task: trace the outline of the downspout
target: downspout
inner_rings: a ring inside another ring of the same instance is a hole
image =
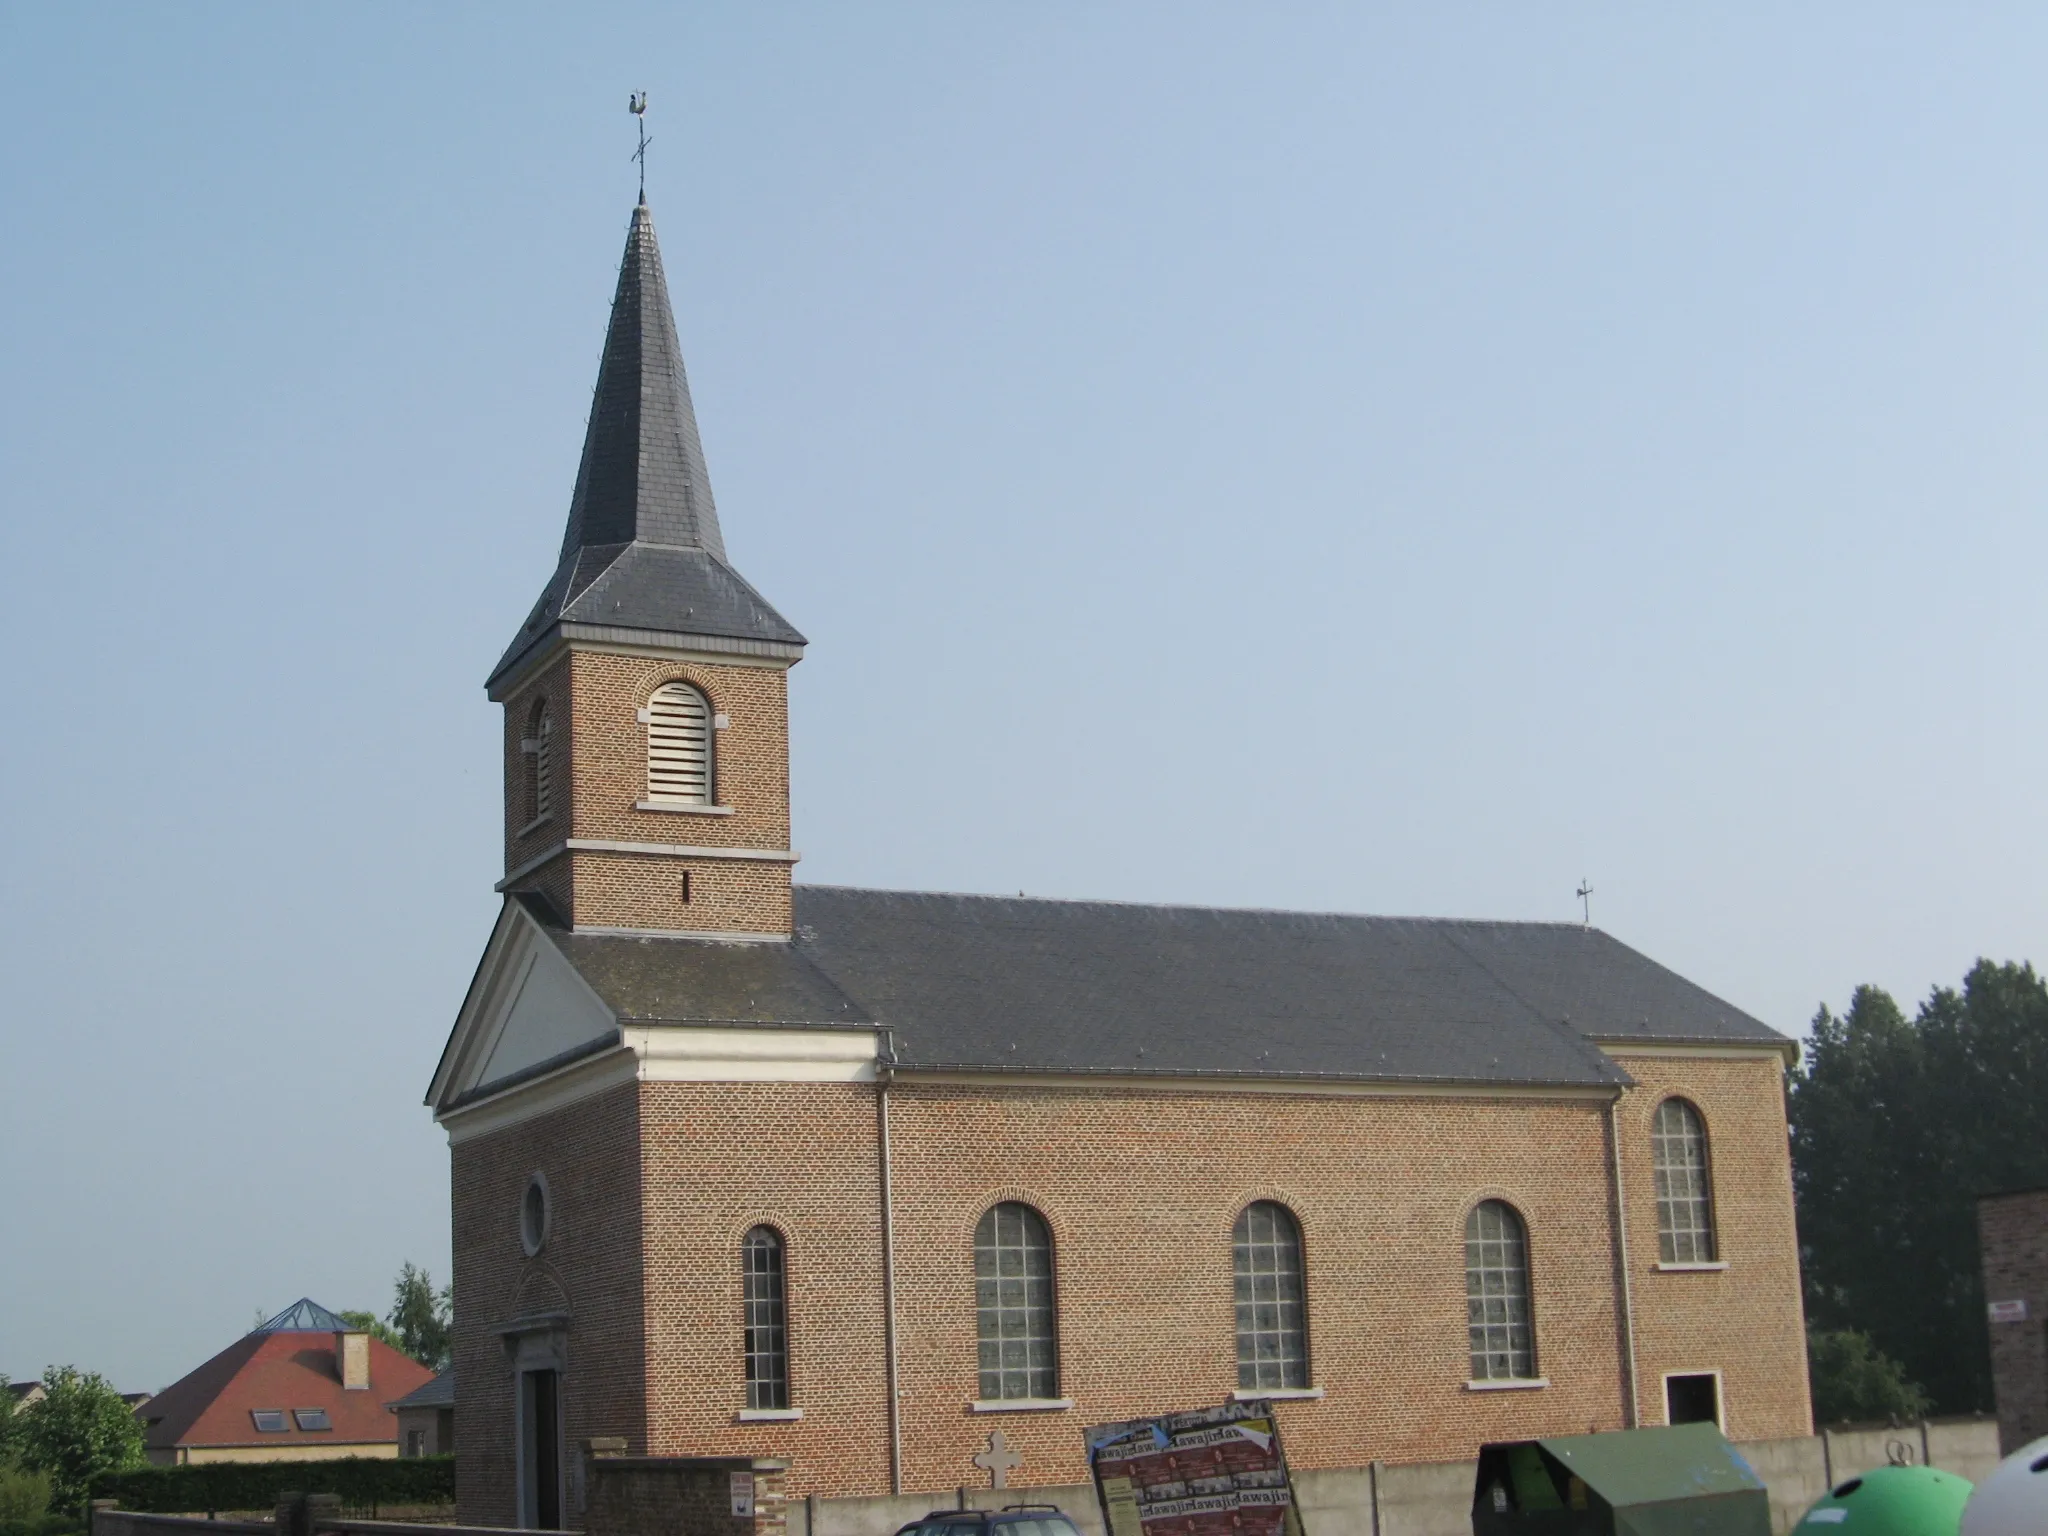
[[[889,1087],[894,1060],[892,1031],[883,1028],[883,1057],[878,1063],[877,1080],[879,1188],[881,1207],[882,1288],[884,1314],[885,1362],[889,1439],[891,1492],[899,1496],[903,1492],[901,1427],[893,1266],[893,1214],[890,1137]]]
[[[1632,1263],[1629,1255],[1619,1113],[1622,1094],[1618,1093],[1609,1105],[1608,1124],[1616,1249],[1624,1383],[1625,1429],[1638,1428],[1640,1418],[1637,1385],[1637,1366],[1634,1335],[1631,1278]]]

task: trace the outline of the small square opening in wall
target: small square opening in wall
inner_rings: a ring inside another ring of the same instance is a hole
[[[1718,1375],[1714,1373],[1669,1374],[1665,1379],[1667,1424],[1708,1423],[1719,1425],[1721,1419],[1720,1386]]]

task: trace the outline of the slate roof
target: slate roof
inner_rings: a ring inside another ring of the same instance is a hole
[[[561,622],[802,647],[805,639],[730,567],[725,552],[650,212],[643,202],[632,215],[557,570],[491,675],[492,684]]]
[[[453,1408],[456,1403],[456,1382],[453,1367],[434,1376],[424,1384],[402,1397],[385,1405],[390,1410],[436,1408]]]
[[[1478,922],[796,887],[796,942],[759,944],[570,934],[538,898],[527,902],[561,950],[621,1020],[831,1026],[886,1025],[901,1069],[1599,1086],[1626,1083],[1626,1074],[1591,1042],[1614,1039],[1785,1046],[1785,1037],[1602,932],[1568,924]]]

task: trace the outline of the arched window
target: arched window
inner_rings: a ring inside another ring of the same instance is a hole
[[[1660,1104],[1654,1118],[1651,1137],[1661,1262],[1670,1263],[1711,1263],[1716,1258],[1705,1130],[1697,1109],[1686,1100],[1673,1097]]]
[[[645,713],[648,732],[648,767],[647,790],[649,800],[675,804],[712,804],[715,785],[712,745],[712,715],[704,695],[686,683],[670,682],[655,690]]]
[[[530,825],[548,815],[551,808],[551,745],[552,721],[548,701],[543,698],[535,701],[529,714],[526,731],[521,743],[524,764],[523,791],[524,822]]]
[[[1051,1399],[1059,1396],[1051,1234],[1042,1216],[1026,1204],[1007,1202],[992,1207],[981,1219],[975,1233],[975,1256],[980,1397],[984,1400]]]
[[[768,1226],[756,1226],[745,1235],[742,1252],[744,1285],[744,1350],[748,1409],[786,1409],[789,1405],[789,1387],[784,1252],[781,1235]]]
[[[1478,1381],[1534,1379],[1535,1369],[1526,1237],[1521,1217],[1503,1201],[1489,1200],[1477,1204],[1468,1216],[1466,1226],[1466,1264],[1471,1378]]]
[[[1262,1200],[1245,1207],[1233,1230],[1238,1370],[1241,1389],[1305,1388],[1309,1385],[1303,1257],[1299,1225],[1284,1205]]]

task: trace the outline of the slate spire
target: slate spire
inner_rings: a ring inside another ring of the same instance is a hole
[[[558,567],[522,627],[490,676],[492,690],[553,632],[600,638],[636,630],[648,643],[728,650],[789,660],[800,656],[805,639],[728,565],[650,213],[643,201],[631,217]]]
[[[583,546],[635,542],[703,548],[722,560],[725,554],[650,211],[644,201],[635,207],[620,270],[562,551],[565,557]]]

